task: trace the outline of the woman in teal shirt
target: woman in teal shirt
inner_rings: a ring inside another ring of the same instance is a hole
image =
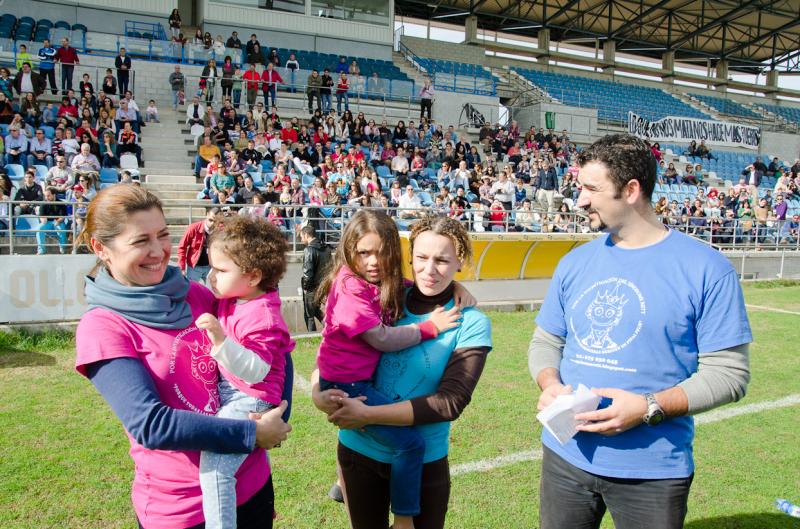
[[[359,430],[367,424],[416,425],[426,442],[422,480],[421,513],[414,520],[415,529],[443,529],[445,521],[450,489],[448,454],[450,422],[457,418],[469,402],[482,372],[491,344],[491,328],[489,319],[475,308],[464,308],[462,325],[432,339],[399,352],[384,353],[375,375],[375,388],[396,402],[381,406],[368,406],[336,390],[322,392],[314,385],[314,402],[317,407],[330,415],[329,419],[340,427],[338,457],[345,497],[353,529],[387,529],[389,521],[389,490],[391,451]],[[444,217],[430,217],[417,222],[412,228],[410,238],[414,286],[406,292],[405,314],[395,325],[424,322],[437,306],[453,307],[454,275],[472,258],[471,242],[465,229],[457,220]]]

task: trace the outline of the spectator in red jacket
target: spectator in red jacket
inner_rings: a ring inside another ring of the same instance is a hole
[[[243,73],[247,103],[250,110],[252,110],[257,98],[261,78],[260,74],[256,71],[256,64],[251,63],[247,72]]]
[[[206,217],[202,220],[191,224],[181,239],[177,250],[179,267],[185,274],[188,279],[205,283],[210,269],[208,254],[208,238],[214,228],[221,210],[217,207],[211,207],[206,209]]]
[[[66,95],[69,90],[72,90],[72,83],[74,68],[80,62],[76,50],[70,46],[70,42],[68,38],[64,38],[62,41],[61,46],[56,52],[56,60],[62,63],[62,76],[61,83],[62,95]]]
[[[282,142],[287,142],[290,146],[298,142],[298,135],[297,130],[290,126],[285,126],[280,130],[281,138]]]
[[[343,99],[345,104],[345,111],[349,111],[349,82],[347,76],[345,72],[341,72],[336,87],[337,112],[340,116],[342,114],[341,105]]]
[[[74,127],[77,123],[78,117],[78,110],[74,103],[67,97],[62,97],[62,102],[57,113],[57,116],[59,119],[63,117],[67,118],[72,124]]]
[[[268,63],[266,68],[262,74],[262,89],[264,97],[265,106],[268,105],[268,97],[271,96],[273,106],[277,106],[276,95],[278,82],[279,83],[283,84],[284,82],[279,73],[275,69],[273,63]]]

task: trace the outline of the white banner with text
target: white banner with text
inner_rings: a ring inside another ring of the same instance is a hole
[[[704,140],[707,145],[714,146],[737,147],[758,150],[761,140],[761,132],[759,127],[738,124],[729,122],[669,116],[656,121],[651,121],[633,112],[628,112],[628,132],[632,135],[652,141],[689,144],[693,140],[697,142]]]
[[[48,255],[34,256],[0,256],[0,269],[4,271],[0,276],[0,323],[9,324],[33,322],[50,322],[79,320],[87,308],[84,296],[84,278],[94,266],[97,258],[93,255]]]

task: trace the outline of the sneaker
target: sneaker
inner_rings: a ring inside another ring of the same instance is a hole
[[[343,494],[341,488],[338,484],[334,483],[328,493],[328,497],[335,501],[340,503],[344,503]]]

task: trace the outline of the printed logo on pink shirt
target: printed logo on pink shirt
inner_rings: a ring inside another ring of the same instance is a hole
[[[198,413],[215,414],[218,410],[218,370],[217,363],[210,354],[212,345],[205,331],[193,326],[184,330],[175,337],[171,348],[169,370],[171,375],[175,373],[176,362],[188,356],[190,361],[191,375],[202,382],[208,396],[206,403],[200,408],[191,401],[181,389],[180,381],[176,380],[173,384],[173,388],[179,400],[189,409]]]

